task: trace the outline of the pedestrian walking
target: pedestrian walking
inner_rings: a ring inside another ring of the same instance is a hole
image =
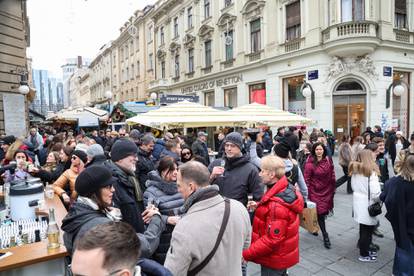
[[[404,162],[405,156],[407,156],[410,154],[414,154],[414,132],[410,137],[410,145],[404,149],[400,151],[395,160],[395,162],[394,169],[396,173],[399,173]]]
[[[327,156],[326,146],[319,142],[313,144],[311,153],[305,166],[305,171],[304,173],[305,181],[308,186],[308,196],[309,200],[316,203],[318,218],[318,222],[323,235],[323,240],[325,248],[329,249],[331,248],[331,244],[325,223],[327,214],[332,211],[334,206],[333,201],[335,190],[335,183],[336,183],[334,167],[332,159]]]
[[[351,139],[349,135],[344,135],[342,138],[342,142],[339,147],[338,151],[339,155],[339,164],[342,168],[344,175],[336,181],[336,188],[340,187],[340,186],[346,182],[347,182],[347,193],[350,194],[352,193],[351,182],[351,178],[349,175],[348,168],[351,161],[352,155],[352,149],[350,143]]]
[[[351,149],[352,147],[352,160],[355,160],[359,151],[363,150],[365,148],[364,141],[363,137],[362,136],[358,136],[354,138],[353,143]]]
[[[285,175],[285,162],[277,156],[267,156],[262,159],[260,176],[263,182],[267,187],[267,191],[257,205],[254,218],[253,225],[252,243],[249,248],[243,251],[243,256],[244,260],[254,262],[261,265],[261,276],[287,275],[287,269],[293,266],[299,262],[299,218],[298,214],[302,212],[304,204],[304,200],[300,193],[287,179]]]
[[[359,225],[359,241],[360,255],[358,260],[362,262],[375,262],[377,259],[377,251],[370,250],[370,246],[372,243],[372,237],[374,229],[378,222],[377,217],[369,216],[368,207],[379,200],[379,196],[381,191],[378,177],[379,173],[379,169],[375,162],[372,152],[368,149],[364,149],[358,153],[356,160],[351,162],[349,169],[352,178],[351,182],[353,191],[353,211],[354,219]]]
[[[393,269],[393,275],[398,276],[410,276],[414,275],[414,197],[414,155],[411,154],[406,156],[399,175],[390,179],[389,181],[385,183],[384,191],[380,195],[381,200],[385,203],[387,211],[385,216],[390,222],[393,229],[396,246]]]

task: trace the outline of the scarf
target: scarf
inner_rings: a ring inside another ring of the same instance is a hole
[[[209,185],[209,186],[202,188],[199,189],[192,193],[187,199],[184,204],[181,208],[182,213],[186,213],[192,205],[203,200],[205,200],[213,197],[219,194],[219,187],[216,185]]]
[[[120,210],[117,208],[110,208],[103,210],[103,211],[107,218],[108,218],[112,221],[118,222],[119,221],[123,218],[122,217]],[[94,210],[99,211],[99,208],[97,204],[91,199],[86,197],[80,196],[78,196],[77,201],[90,207]]]

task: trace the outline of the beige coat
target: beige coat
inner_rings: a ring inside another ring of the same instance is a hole
[[[178,276],[187,275],[188,271],[194,268],[203,261],[213,248],[216,241],[224,214],[224,200],[219,194],[217,196],[198,202],[191,206],[186,214],[179,222],[174,229],[170,246],[164,266],[170,270],[174,276]],[[251,228],[249,216],[245,207],[239,202],[231,199],[230,215],[227,227],[222,240],[214,256],[201,272],[197,274],[198,276],[209,275],[217,275],[238,276],[242,274],[241,267],[242,251],[249,247],[251,238]]]

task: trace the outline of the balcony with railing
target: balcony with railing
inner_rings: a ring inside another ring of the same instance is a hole
[[[407,30],[399,29],[394,29],[395,39],[396,41],[406,43],[414,44],[414,32],[411,32]]]
[[[330,26],[322,32],[322,40],[329,55],[340,55],[342,56],[350,54],[367,54],[373,52],[379,44],[378,31],[378,25],[376,22],[368,21],[351,21]]]
[[[156,79],[158,80],[154,80],[149,83],[148,88],[149,91],[153,91],[165,88],[171,84],[169,79]]]
[[[297,38],[284,42],[286,43],[281,44],[281,47],[283,47],[282,52],[288,53],[289,52],[297,51],[304,48],[305,44],[305,38]]]

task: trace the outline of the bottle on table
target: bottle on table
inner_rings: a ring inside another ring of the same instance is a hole
[[[55,249],[60,247],[59,238],[59,228],[55,219],[55,212],[54,208],[50,208],[49,211],[49,221],[47,229],[48,246],[48,249]]]

